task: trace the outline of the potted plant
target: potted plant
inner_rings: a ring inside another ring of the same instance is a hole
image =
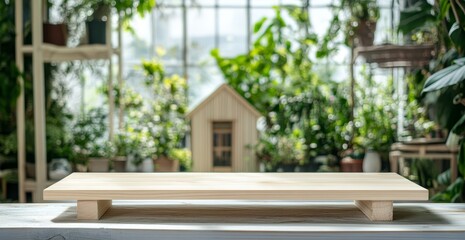
[[[71,12],[70,6],[68,0],[64,0],[59,4],[54,4],[54,2],[49,0],[46,5],[47,5],[47,21],[43,23],[43,42],[52,44],[60,46],[66,46],[68,38],[68,29],[67,25],[65,21],[66,17],[66,13]],[[53,21],[50,17],[50,12],[52,8],[56,8],[59,12],[59,16],[63,16],[64,19]]]
[[[375,0],[347,0],[349,10],[350,8],[351,18],[349,21],[350,26],[349,29],[351,29],[349,35],[353,33],[356,46],[372,46],[374,41],[374,35],[379,17],[379,8]]]
[[[88,44],[106,44],[106,28],[109,15],[111,12],[110,6],[104,2],[99,2],[92,6],[94,10],[92,15],[88,18],[86,22],[87,36]]]
[[[83,114],[76,119],[72,127],[72,137],[71,143],[73,151],[72,160],[75,170],[82,171],[86,171],[86,167],[88,162],[89,156],[92,155],[100,156],[102,152],[98,143],[103,141],[103,138],[106,130],[105,125],[106,116],[105,115],[102,108],[94,108]]]
[[[88,170],[91,172],[108,172],[110,168],[110,160],[114,155],[115,149],[112,143],[107,141],[102,144],[103,143],[94,143],[89,154],[88,165]]]
[[[297,136],[293,134],[281,136],[272,136],[268,134],[261,135],[261,137],[259,142],[256,147],[256,155],[260,162],[265,165],[264,168],[267,171],[275,171],[294,172],[297,166],[303,164],[305,157],[305,150],[306,148],[302,139]]]
[[[115,136],[113,141],[115,149],[115,155],[112,159],[113,170],[116,172],[125,172],[126,170],[126,166],[128,157],[128,153],[130,149],[129,146],[130,144],[128,134],[125,132],[120,132],[115,135]]]
[[[187,110],[187,85],[185,79],[177,75],[166,76],[163,67],[159,62],[153,61],[145,61],[141,64],[145,74],[146,85],[152,89],[153,102],[149,110],[145,111],[141,119],[148,127],[148,135],[155,146],[154,151],[153,161],[156,171],[179,171],[179,161],[175,159],[170,158],[170,151],[179,147],[187,130],[187,123],[185,118],[185,114]]]
[[[179,170],[182,171],[190,171],[192,167],[192,159],[191,152],[189,149],[183,148],[175,148],[177,149],[172,149],[169,153],[169,158],[173,159],[178,162],[179,162]]]

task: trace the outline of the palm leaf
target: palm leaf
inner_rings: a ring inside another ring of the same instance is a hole
[[[457,84],[465,80],[465,58],[461,58],[454,61],[454,65],[450,66],[439,71],[430,76],[426,81],[423,89],[422,93],[429,92],[441,89],[450,86]]]

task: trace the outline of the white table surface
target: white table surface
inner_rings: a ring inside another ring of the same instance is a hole
[[[30,204],[0,204],[0,239],[47,239],[51,240],[74,239],[190,239],[342,239],[346,240],[353,239],[465,239],[465,204],[405,203],[394,203],[394,222],[372,222],[350,202],[321,202],[247,201],[179,201],[114,201],[113,206],[99,221],[91,220],[76,220],[75,202]]]

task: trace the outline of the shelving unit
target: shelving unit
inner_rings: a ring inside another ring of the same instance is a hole
[[[18,162],[19,202],[26,202],[26,192],[31,192],[33,195],[33,202],[38,202],[42,201],[42,190],[55,182],[48,180],[47,173],[46,130],[44,75],[44,63],[83,60],[105,59],[109,61],[109,73],[108,77],[109,97],[109,137],[112,138],[114,125],[113,122],[114,110],[113,81],[112,56],[116,54],[119,64],[117,76],[119,85],[122,83],[122,73],[121,26],[120,17],[118,20],[118,43],[117,47],[113,47],[111,43],[111,14],[107,20],[106,35],[107,43],[104,45],[86,45],[74,47],[57,46],[51,44],[43,43],[43,27],[45,7],[45,1],[30,0],[31,8],[32,45],[24,45],[23,19],[23,8],[24,0],[15,0],[16,51],[16,62],[20,71],[24,71],[24,56],[28,55],[32,56],[33,68],[32,67],[34,111],[35,167],[35,179],[26,179],[26,150],[25,127],[25,110],[24,81],[20,77],[21,92],[18,98],[17,107]]]

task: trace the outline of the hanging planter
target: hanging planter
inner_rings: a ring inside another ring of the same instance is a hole
[[[44,43],[48,43],[60,46],[66,46],[68,37],[68,32],[67,25],[64,23],[59,24],[43,23],[43,41]]]
[[[369,46],[373,46],[374,40],[374,36],[376,29],[377,23],[376,21],[366,20],[360,20],[357,26],[354,30],[355,38],[356,43],[355,41],[356,46],[362,46],[364,47]]]

